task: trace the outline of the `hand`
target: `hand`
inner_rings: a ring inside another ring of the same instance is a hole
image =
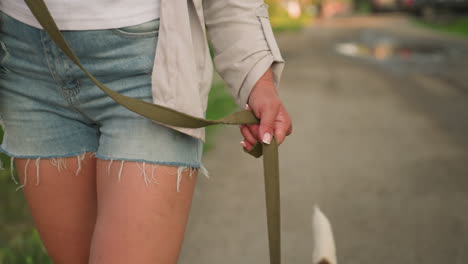
[[[248,152],[254,146],[259,140],[269,145],[274,135],[279,145],[284,141],[285,137],[292,133],[292,123],[289,116],[280,100],[275,86],[273,80],[273,73],[271,67],[256,83],[249,96],[248,103],[246,107],[247,110],[253,110],[256,117],[260,119],[260,125],[256,124],[250,125],[241,125],[240,129],[244,139],[241,144]]]

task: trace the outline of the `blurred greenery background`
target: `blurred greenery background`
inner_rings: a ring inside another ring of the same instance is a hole
[[[468,37],[468,17],[450,17],[445,19],[431,20],[423,19],[419,18],[415,19],[416,23],[429,28],[440,31],[446,32],[451,34],[463,36]]]

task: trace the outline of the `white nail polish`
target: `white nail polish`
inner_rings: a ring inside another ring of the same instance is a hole
[[[267,132],[268,133],[265,133],[262,139],[262,141],[266,144],[270,144],[272,140],[272,138],[271,134]]]
[[[241,141],[240,143],[245,149],[247,147],[245,141]]]

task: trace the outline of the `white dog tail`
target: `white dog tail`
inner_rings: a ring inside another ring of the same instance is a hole
[[[324,214],[319,210],[318,206],[314,206],[314,212],[312,218],[313,242],[313,249],[312,256],[313,264],[337,264],[336,250],[332,231],[330,222]]]

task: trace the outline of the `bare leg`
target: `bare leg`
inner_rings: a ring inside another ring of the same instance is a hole
[[[92,235],[96,219],[96,181],[95,176],[96,158],[89,152],[84,155],[51,159],[30,159],[14,158],[21,184],[27,183],[22,188],[36,228],[49,255],[55,264],[80,264],[87,263]],[[56,166],[58,161],[58,165],[65,165],[66,168]]]
[[[108,175],[109,160],[97,159],[98,216],[91,248],[90,264],[100,264],[107,263],[118,264],[122,263],[157,264],[176,264],[179,256],[189,212],[191,207],[192,197],[196,181],[197,171],[186,169],[182,174],[179,193],[176,189],[178,167],[174,167],[137,162],[114,160]],[[145,164],[146,177],[151,180],[154,168],[154,178],[158,183],[151,182],[147,185],[141,172]],[[121,171],[120,182],[118,176]],[[188,176],[192,171],[192,177]]]

